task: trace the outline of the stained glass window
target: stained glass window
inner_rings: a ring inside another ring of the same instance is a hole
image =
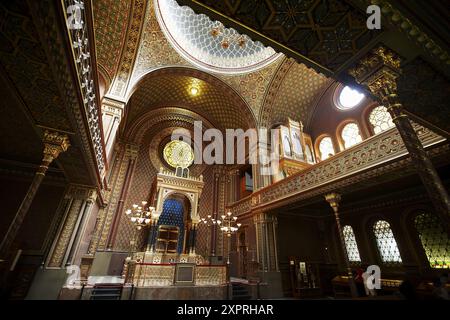
[[[355,123],[347,123],[349,124],[345,125],[343,129],[342,128],[341,136],[344,142],[344,148],[348,148],[362,141],[362,137],[361,137],[358,125]]]
[[[175,168],[180,167],[185,168],[189,167],[192,163],[194,159],[194,154],[192,149],[190,145],[184,141],[178,140],[174,140],[167,143],[164,148],[163,153],[164,158],[169,165]]]
[[[371,112],[369,116],[369,121],[371,124],[375,134],[381,133],[382,132],[394,126],[391,116],[387,110],[387,108],[383,106],[379,106],[374,108]]]
[[[361,262],[361,261],[358,248],[352,226],[347,225],[343,227],[343,232],[346,249],[349,261],[352,262]]]
[[[450,239],[444,229],[441,225],[439,219],[434,215],[427,213],[419,213],[416,217],[414,222],[421,242],[429,262],[432,268],[450,268]]]
[[[325,137],[323,138],[322,138],[319,144],[319,148],[321,160],[324,160],[335,154],[335,153],[331,137]]]
[[[398,247],[389,223],[383,220],[379,220],[374,224],[373,228],[376,240],[377,245],[381,258],[384,263],[401,263],[402,261]]]

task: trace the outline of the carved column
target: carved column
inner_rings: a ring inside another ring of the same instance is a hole
[[[271,214],[264,213],[260,213],[254,216],[254,220],[256,233],[257,247],[257,258],[261,271],[279,271],[278,259],[277,252],[277,220],[275,216]]]
[[[46,266],[50,268],[62,268],[69,264],[80,264],[82,252],[78,253],[80,249],[80,244],[92,206],[97,196],[95,189],[77,185],[69,185],[65,193],[64,200],[64,204],[61,208],[63,217],[57,236],[54,241],[47,259]]]
[[[233,203],[239,200],[239,187],[240,187],[239,183],[240,171],[237,169],[231,169],[228,173],[229,180],[228,181],[228,201],[229,203]]]
[[[349,283],[352,297],[357,297],[357,291],[351,268],[349,259],[348,258],[348,254],[346,249],[345,240],[342,228],[338,211],[339,204],[341,200],[341,195],[337,193],[331,193],[326,195],[325,194],[325,198],[332,208],[334,212],[337,227],[341,246],[343,256],[349,279]]]
[[[139,148],[138,146],[131,144],[126,144],[125,147],[125,159],[127,159],[127,167],[123,185],[121,189],[120,196],[114,215],[113,224],[112,222],[111,230],[109,234],[107,248],[112,250],[117,235],[119,223],[121,217],[124,213],[124,203],[126,199],[131,181],[134,170]]]
[[[194,223],[194,221],[190,227],[189,235],[188,248],[187,252],[190,254],[195,254],[195,245],[196,237],[197,223]]]
[[[59,133],[60,132],[45,130],[43,138],[44,147],[43,154],[43,158],[41,164],[37,170],[31,184],[4,237],[0,245],[0,257],[6,257],[11,246],[16,237],[19,230],[36,194],[40,185],[44,178],[48,168],[52,161],[58,157],[61,152],[65,152],[70,145],[68,135]]]
[[[156,219],[152,218],[150,222],[148,238],[146,251],[149,252],[155,252],[155,246],[157,231],[157,227],[158,219]]]
[[[213,211],[212,218],[216,220],[217,220],[218,216],[218,212],[219,206],[218,204],[219,200],[219,183],[220,173],[215,170],[214,170],[213,174],[214,178],[213,185]],[[211,248],[210,253],[211,257],[216,255],[216,251],[217,229],[217,225],[213,224],[211,228]]]
[[[397,95],[397,80],[401,72],[400,65],[400,58],[393,52],[383,47],[380,47],[375,50],[367,57],[360,62],[361,63],[349,72],[358,82],[367,86],[372,94],[378,97],[383,105],[387,108],[395,124],[410,155],[412,162],[424,185],[436,211],[445,227],[448,232],[450,232],[450,200],[447,192],[442,182],[421,143],[408,117],[403,111],[403,107],[400,102]]]
[[[102,101],[102,117],[103,129],[105,145],[106,155],[109,163],[110,162],[114,144],[116,136],[123,113],[125,103],[118,101],[105,97]]]

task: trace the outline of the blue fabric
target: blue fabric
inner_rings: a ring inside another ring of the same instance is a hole
[[[160,225],[176,226],[179,228],[179,232],[177,250],[178,253],[182,253],[183,248],[184,230],[184,213],[183,206],[182,202],[176,199],[167,199],[163,204],[163,210],[161,215],[159,218],[157,225],[158,230]]]

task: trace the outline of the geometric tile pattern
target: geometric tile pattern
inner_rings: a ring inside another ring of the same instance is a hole
[[[118,66],[120,56],[126,34],[132,1],[128,0],[93,0],[94,9],[93,7],[95,28],[95,40],[97,59],[97,63],[102,66],[104,70],[108,73],[109,79],[113,78]]]
[[[34,120],[39,124],[67,131],[71,131],[64,105],[59,93],[58,88],[52,76],[52,71],[36,29],[32,22],[31,16],[23,16],[24,12],[28,14],[26,5],[19,9],[15,4],[7,2],[2,2],[0,9],[2,13],[2,27],[0,30],[0,35],[2,43],[0,50],[0,62],[7,74],[14,82],[27,106]]]
[[[150,70],[153,70],[158,67],[171,66],[189,66],[191,65],[177,53],[169,43],[161,30],[155,15],[154,3],[151,0],[148,5],[149,7],[144,25],[136,61],[136,65],[133,71],[132,79],[131,83],[135,83],[136,80]]]
[[[149,200],[150,192],[154,177],[156,176],[157,171],[153,166],[148,155],[148,146],[152,137],[148,134],[144,139],[142,144],[139,149],[138,155],[136,159],[135,167],[127,196],[124,205],[124,210],[131,208],[132,204],[139,203],[144,200]],[[144,228],[138,231],[136,227],[131,223],[129,218],[125,214],[121,214],[116,241],[114,245],[116,250],[129,250],[130,240],[137,239],[137,248],[143,248],[146,243],[148,231],[148,228]]]
[[[142,114],[157,108],[169,106],[177,106],[197,113],[207,119],[218,128],[246,128],[254,126],[254,118],[252,113],[241,98],[224,83],[218,79],[199,71],[191,71],[187,69],[175,68],[156,71],[145,78],[134,93],[130,100],[127,119],[127,123],[133,122]],[[189,92],[189,88],[194,84],[199,90],[199,94],[193,97]]]
[[[199,211],[198,211],[200,218],[204,218],[207,219],[207,216],[213,214],[212,209],[213,211],[213,167],[208,165],[206,169],[203,173],[204,184],[205,183],[199,203]],[[206,251],[210,249],[211,233],[211,228],[204,224],[201,221],[198,225],[198,230],[196,238],[196,253],[206,256],[210,253]]]
[[[297,121],[301,121],[305,124],[309,117],[316,97],[324,91],[330,79],[299,63],[294,62],[288,65],[289,68],[284,76],[284,78],[280,79],[281,83],[278,89],[271,97],[270,101],[266,101],[261,114],[261,124],[269,127],[274,124],[283,121],[288,117]]]
[[[134,86],[140,77],[150,71],[160,67],[175,66],[181,66],[192,67],[192,65],[179,55],[167,40],[160,27],[155,15],[154,5],[153,1],[150,1],[149,8],[143,30],[142,38],[140,43],[136,61],[136,65],[133,73],[130,87]],[[245,100],[252,110],[255,115],[259,114],[259,111],[262,106],[265,92],[278,68],[284,59],[280,58],[267,66],[257,71],[239,75],[216,75],[234,89]]]
[[[230,85],[230,86],[234,88],[247,103],[255,115],[259,114],[263,104],[266,93],[274,76],[278,71],[279,66],[283,63],[286,57],[281,57],[264,68],[257,71],[241,75],[236,75],[232,76],[226,75],[220,75],[218,76]]]

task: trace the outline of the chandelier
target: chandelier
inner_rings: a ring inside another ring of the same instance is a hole
[[[236,215],[233,217],[231,212],[228,212],[227,215],[223,215],[221,216],[222,220],[217,220],[217,224],[219,224],[220,228],[220,229],[227,237],[231,237],[232,233],[236,232],[239,228],[241,225],[241,223],[236,223],[237,219]]]
[[[222,23],[217,20],[210,31],[210,35],[215,38],[221,38],[220,42],[222,49],[229,49],[230,45],[234,43],[241,48],[244,48],[247,41],[247,37],[245,35],[241,35],[232,29],[226,29]]]
[[[125,212],[127,216],[128,216],[130,220],[137,228],[137,230],[141,230],[145,226],[149,225],[156,211],[154,207],[148,206],[147,205],[147,201],[142,201],[140,206],[136,204],[133,204],[131,209],[127,209]]]

